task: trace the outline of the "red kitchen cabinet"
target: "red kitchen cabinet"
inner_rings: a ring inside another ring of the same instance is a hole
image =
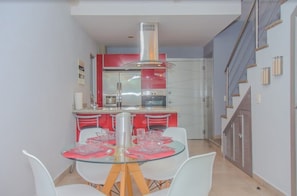
[[[99,54],[97,56],[97,71],[96,75],[97,79],[97,101],[98,107],[102,107],[103,105],[103,87],[102,78],[103,62],[103,55]]]
[[[98,54],[97,57],[97,103],[99,107],[103,107],[103,75],[102,73],[104,69],[106,69],[111,68],[109,69],[119,68],[124,65],[131,62],[137,62],[139,59],[140,54]],[[141,88],[144,89],[166,89],[166,69],[142,69],[141,72],[141,78],[142,76],[141,83]],[[160,60],[165,61],[166,59],[166,54],[160,54],[159,57]]]
[[[104,54],[103,58],[104,64],[104,68],[120,67],[124,65],[125,64],[133,62],[139,61],[139,54]]]
[[[140,55],[138,54],[104,54],[103,57],[103,68],[107,68],[105,69],[112,68],[118,68],[128,63],[135,62],[139,61],[140,59]],[[159,54],[159,59],[163,61],[167,60],[166,59],[166,54]]]
[[[166,70],[164,69],[143,69],[141,73],[141,88],[144,89],[166,89]]]

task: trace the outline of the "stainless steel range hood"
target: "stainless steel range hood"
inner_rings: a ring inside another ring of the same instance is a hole
[[[147,22],[143,22],[141,23],[140,24],[140,60],[137,62],[132,62],[125,65],[124,66],[124,67],[132,69],[165,69],[170,68],[175,65],[169,62],[159,60],[158,36],[158,23]]]

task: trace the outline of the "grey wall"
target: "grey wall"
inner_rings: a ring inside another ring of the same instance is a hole
[[[241,24],[235,23],[215,37],[213,41],[213,58],[214,62],[213,69],[213,89],[214,111],[213,113],[214,117],[214,135],[221,135],[221,115],[225,114],[225,105],[224,101],[225,89],[225,73],[224,71],[235,43],[241,27]]]

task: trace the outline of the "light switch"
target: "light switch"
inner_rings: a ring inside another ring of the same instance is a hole
[[[259,104],[261,103],[262,99],[262,98],[261,94],[257,94],[256,103]]]

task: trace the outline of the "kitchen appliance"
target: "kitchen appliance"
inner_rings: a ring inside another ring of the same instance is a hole
[[[104,106],[108,106],[111,107],[116,106],[116,95],[110,95],[106,94],[103,98],[104,104]]]
[[[158,23],[154,22],[141,22],[140,25],[140,60],[137,62],[133,62],[125,64],[124,67],[131,69],[165,69],[170,68],[175,65],[174,64],[169,62],[159,60],[158,31]]]
[[[116,71],[112,70],[114,71],[103,71],[103,90],[104,106],[107,107],[113,106],[117,106],[117,103],[120,107],[133,106],[140,106],[141,104],[141,73],[139,70],[133,71],[132,70],[128,71]],[[108,104],[106,99],[110,96],[112,96],[112,104]]]
[[[166,107],[166,90],[164,89],[156,89],[152,90],[146,90],[142,92],[142,106],[145,107]]]

